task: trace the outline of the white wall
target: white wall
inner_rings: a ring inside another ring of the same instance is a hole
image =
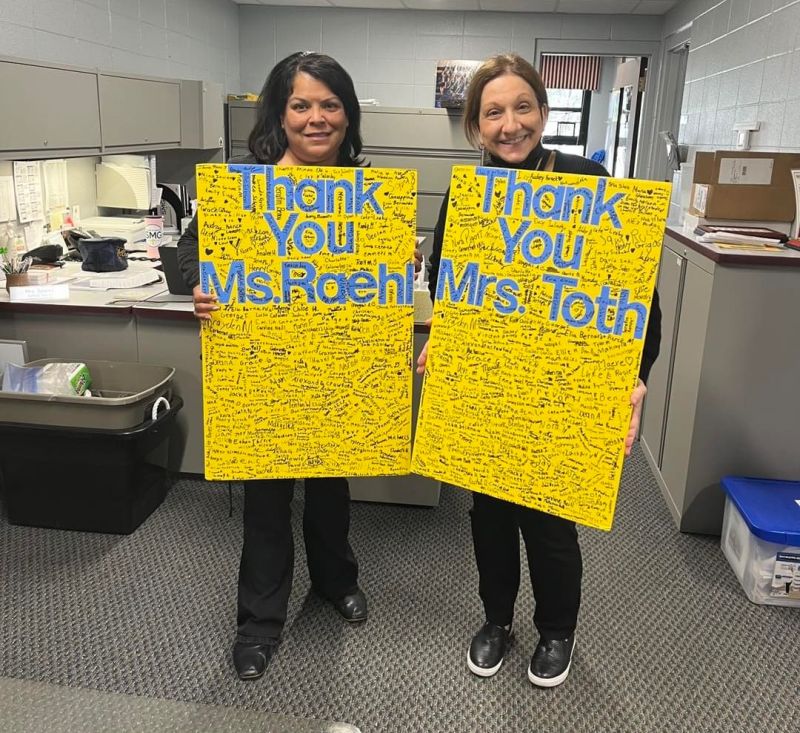
[[[751,137],[753,150],[800,150],[800,0],[687,0],[666,15],[664,29],[665,36],[691,22],[690,48],[682,110],[679,140],[697,149],[732,148],[735,142],[733,125],[738,122],[760,121],[762,128]]]
[[[267,74],[277,61],[298,50],[320,51],[334,56],[353,77],[359,98],[378,98],[383,106],[433,107],[435,68],[437,59],[480,59],[497,52],[516,51],[529,60],[534,60],[537,39],[576,39],[576,52],[584,40],[661,40],[662,17],[652,16],[564,15],[555,14],[392,10],[361,10],[276,7],[245,5],[240,7],[241,91],[259,92]]]
[[[164,77],[213,80],[222,83],[227,91],[236,92],[239,88],[239,41],[238,7],[230,0],[0,0],[0,55]]]
[[[586,155],[590,155],[597,150],[605,147],[609,115],[609,96],[613,88],[616,74],[616,69],[621,60],[616,57],[604,57],[602,61],[600,81],[598,89],[592,92],[589,125],[587,133]]]

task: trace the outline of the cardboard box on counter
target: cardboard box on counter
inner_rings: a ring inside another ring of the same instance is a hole
[[[791,170],[800,168],[800,153],[750,152],[733,150],[710,152],[696,152],[692,192],[689,208],[690,214],[711,219],[752,220],[775,222],[791,222],[795,217],[795,198]]]

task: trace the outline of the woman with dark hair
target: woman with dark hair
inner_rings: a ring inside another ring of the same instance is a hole
[[[515,603],[520,581],[519,534],[523,533],[535,603],[534,623],[540,636],[527,671],[529,682],[541,687],[559,686],[569,675],[581,595],[582,559],[574,522],[473,491],[471,518],[473,542],[479,578],[479,593],[487,619],[471,640],[467,655],[467,666],[476,676],[490,677],[500,670],[510,638]],[[483,63],[470,82],[464,113],[464,126],[467,139],[484,153],[485,164],[499,167],[601,176],[609,175],[603,166],[585,158],[544,149],[541,142],[549,111],[546,88],[536,70],[517,54],[494,56]],[[638,383],[631,397],[633,411],[624,451],[629,454],[638,430],[646,379],[659,351],[661,314],[656,292],[652,301]],[[430,292],[435,299],[449,197],[448,190],[435,228],[431,259]],[[418,371],[423,373],[427,357],[427,345],[418,361]]]
[[[281,165],[361,166],[360,111],[352,79],[332,57],[314,53],[296,53],[279,62],[268,76],[258,101],[257,121],[248,141],[251,155],[235,162]],[[278,644],[286,618],[293,573],[294,555],[290,507],[294,485],[293,479],[251,480],[244,483],[243,542],[238,584],[238,627],[233,650],[233,662],[240,680],[250,680],[262,677]],[[303,529],[310,578],[314,590],[331,604],[347,622],[364,622],[367,618],[367,601],[357,582],[358,566],[348,540],[349,524],[349,487],[346,477],[306,478]],[[218,307],[213,295],[203,293],[199,284],[198,225],[196,216],[178,242],[178,257],[185,282],[193,289],[194,315],[206,321]]]
[[[278,64],[269,75],[260,94],[255,123],[247,142],[253,158],[248,161],[282,165],[334,165],[350,167],[363,165],[364,161],[360,156],[362,145],[360,130],[361,113],[351,77],[333,58],[321,54],[303,52],[292,55]],[[324,85],[344,116],[336,118],[344,137],[334,140],[338,144],[326,146],[301,145],[294,126],[287,127],[287,115],[304,108],[295,103],[291,109],[287,106],[297,81],[304,81],[315,86]],[[311,78],[298,80],[298,75]],[[305,159],[295,160],[298,155]]]

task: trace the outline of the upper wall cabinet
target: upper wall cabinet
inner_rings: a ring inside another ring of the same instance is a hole
[[[97,88],[97,76],[94,72],[0,59],[0,86],[3,110],[0,116],[0,152],[7,158],[18,152],[41,151],[40,157],[67,154],[86,155],[99,152],[101,147],[100,115]]]
[[[220,84],[203,81],[184,81],[105,72],[9,58],[0,58],[0,98],[3,108],[0,117],[0,159],[48,158],[181,148],[200,149],[220,149],[223,143],[224,117],[223,89]]]
[[[141,146],[146,148],[175,147],[180,145],[181,129],[180,83],[176,81],[148,79],[100,73],[98,77],[98,83],[103,144],[105,149]]]
[[[224,95],[222,85],[215,82],[182,80],[180,84],[181,118],[181,147],[199,149],[222,149],[224,142]]]

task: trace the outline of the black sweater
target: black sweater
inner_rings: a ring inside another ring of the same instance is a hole
[[[200,283],[199,268],[199,242],[197,214],[195,214],[190,223],[179,239],[177,246],[177,257],[179,266],[183,279],[187,286],[193,288]],[[252,163],[256,162],[255,156],[250,155],[232,157],[227,163]]]
[[[644,343],[642,359],[639,371],[639,377],[646,382],[653,364],[659,354],[661,337],[661,313],[658,292],[654,291]],[[432,253],[429,259],[429,287],[432,299],[435,299],[449,199],[449,188],[445,195],[434,231]],[[557,151],[553,168],[555,172],[593,175],[600,176],[610,176],[603,166],[593,161],[580,156],[570,155]],[[528,160],[537,160],[546,152],[539,146]],[[530,165],[521,164],[520,168],[534,168]]]

